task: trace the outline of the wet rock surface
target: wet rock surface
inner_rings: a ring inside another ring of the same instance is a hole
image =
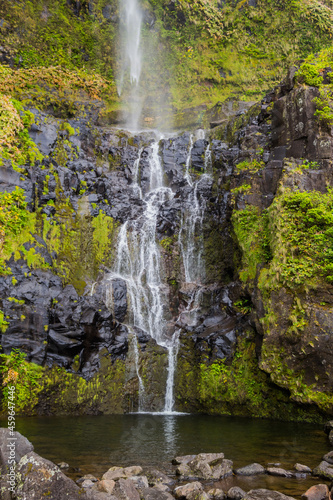
[[[246,112],[242,110],[210,131],[199,130],[165,136],[159,141],[158,152],[164,172],[164,183],[173,191],[170,199],[159,207],[156,224],[156,238],[161,256],[166,337],[179,331],[179,367],[185,367],[175,377],[178,410],[213,412],[212,405],[222,413],[257,414],[250,397],[234,406],[233,385],[228,392],[228,401],[220,394],[216,401],[202,395],[199,367],[222,362],[229,368],[239,357],[238,347],[248,338],[254,351],[255,370],[264,371],[271,387],[282,388],[279,396],[283,401],[285,388],[293,392],[288,402],[301,411],[299,397],[294,394],[286,377],[278,379],[272,365],[275,351],[284,349],[287,369],[304,375],[304,384],[330,395],[333,369],[331,286],[318,287],[309,300],[304,294],[299,297],[306,304],[307,322],[303,335],[292,343],[283,334],[288,328],[294,305],[292,294],[283,289],[273,291],[269,298],[272,302],[271,313],[279,319],[268,332],[263,321],[268,309],[256,277],[250,287],[240,280],[242,252],[235,239],[232,214],[250,206],[260,212],[270,207],[280,189],[326,192],[326,185],[332,183],[332,135],[314,118],[316,89],[298,87],[294,81],[294,73],[289,74],[286,80]],[[154,369],[148,373],[147,390],[151,395],[147,401],[153,410],[162,410],[165,397],[155,375],[166,370],[166,352],[157,348],[143,329],[137,327],[129,331],[131,305],[126,281],[118,276],[111,276],[117,247],[116,237],[120,226],[127,222],[132,234],[142,227],[146,202],[143,197],[150,191],[152,146],[156,140],[155,132],[144,132],[134,135],[126,131],[100,126],[93,111],[86,116],[66,121],[32,108],[36,121],[29,133],[45,157],[43,163],[24,167],[26,175],[19,175],[7,163],[0,168],[0,190],[12,192],[16,185],[24,189],[29,209],[39,214],[39,226],[46,230],[34,234],[8,262],[12,275],[0,277],[1,310],[10,325],[0,336],[0,343],[5,354],[18,347],[27,354],[27,360],[46,367],[58,366],[88,381],[101,371],[101,354],[106,352],[113,365],[123,363],[125,374],[117,383],[123,399],[116,410],[130,411],[138,409],[138,381],[131,337],[137,335],[141,370],[146,370],[148,354],[154,352]],[[93,253],[87,236],[101,211],[117,225],[108,259],[85,258]],[[181,238],[188,230],[185,224],[197,203],[200,204],[193,237],[195,254],[200,256],[204,271],[187,280]],[[51,248],[48,238],[52,227],[60,227],[64,216],[71,231],[82,234],[77,246],[83,248],[75,259],[75,249],[64,250],[60,241]],[[105,399],[90,405],[89,413],[112,411]],[[27,263],[26,253],[40,256],[44,262],[44,270]],[[42,400],[38,407],[38,414],[50,411],[48,403]],[[68,261],[70,270],[81,259],[82,264],[64,275],[61,268]],[[299,170],[304,159],[317,165],[304,171]],[[260,166],[253,171],[243,166],[254,161]],[[211,117],[215,126],[220,112],[216,107]],[[287,415],[282,408],[278,418],[291,418],[292,411]],[[78,404],[75,412],[87,411]],[[331,426],[328,435],[332,443],[333,434]],[[268,263],[261,262],[258,272]],[[271,415],[270,409],[265,409],[265,416]],[[276,412],[280,406],[272,403]],[[325,407],[324,414],[332,413]],[[191,379],[191,388],[185,381]]]

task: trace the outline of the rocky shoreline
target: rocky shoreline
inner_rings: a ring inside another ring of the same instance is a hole
[[[251,489],[247,492],[238,486],[221,489],[221,483],[228,478],[253,478],[264,475],[286,478],[304,479],[308,477],[313,479],[314,484],[301,495],[303,500],[333,500],[333,450],[324,455],[321,462],[313,469],[301,463],[296,463],[292,470],[285,470],[278,464],[270,464],[266,467],[258,463],[253,463],[240,468],[234,468],[233,462],[225,457],[223,453],[205,453],[175,457],[172,462],[174,468],[172,474],[167,474],[153,467],[142,467],[137,465],[129,467],[114,466],[105,472],[101,478],[88,474],[74,481],[63,472],[69,469],[69,465],[63,462],[57,465],[35,453],[32,443],[18,432],[10,433],[9,429],[0,428],[0,464],[1,468],[0,483],[1,500],[39,500],[45,497],[51,500],[171,500],[175,499],[187,500],[295,500],[294,497],[288,496],[278,491],[263,488]],[[324,429],[332,446],[333,444],[333,420],[326,423]],[[15,453],[11,452],[10,443],[15,443]]]

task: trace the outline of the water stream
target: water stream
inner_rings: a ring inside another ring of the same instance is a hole
[[[120,69],[118,77],[117,86],[118,94],[122,95],[125,85],[129,86],[128,98],[130,109],[127,119],[127,127],[133,130],[137,130],[142,107],[142,98],[139,87],[142,65],[141,35],[141,31],[143,16],[138,0],[119,0],[120,20],[120,36],[122,51],[120,59]]]
[[[150,188],[146,195],[142,197],[142,190],[138,183],[138,173],[141,150],[134,166],[134,188],[145,203],[144,213],[137,220],[125,222],[120,230],[117,245],[117,254],[113,272],[109,277],[111,281],[116,278],[126,281],[129,307],[128,324],[131,328],[137,328],[147,333],[160,345],[168,349],[169,362],[165,406],[165,412],[171,412],[173,404],[173,384],[176,349],[173,338],[169,339],[165,334],[165,327],[164,308],[168,307],[167,292],[166,286],[163,282],[160,249],[156,234],[157,217],[160,209],[163,205],[174,197],[174,192],[163,184],[163,170],[159,154],[159,141],[155,140],[150,147],[149,165],[150,169]],[[144,390],[142,386],[139,391],[139,410],[147,411],[144,401]],[[139,361],[138,353],[135,358],[138,365]],[[137,365],[137,372],[139,375],[139,369]]]
[[[175,196],[174,192],[164,184],[164,173],[159,153],[159,137],[150,145],[149,160],[150,177],[148,192],[144,195],[139,180],[140,162],[143,150],[141,149],[133,166],[133,193],[145,203],[144,213],[135,220],[125,222],[119,232],[117,244],[117,254],[112,272],[109,277],[112,285],[112,280],[120,279],[126,282],[127,289],[128,311],[126,320],[129,331],[134,332],[133,342],[134,356],[139,384],[139,411],[149,411],[145,402],[145,389],[140,373],[140,355],[137,343],[136,331],[140,330],[146,333],[160,345],[167,349],[168,357],[167,378],[165,396],[164,412],[168,414],[173,413],[174,399],[174,383],[179,341],[180,329],[176,329],[172,336],[166,334],[165,311],[169,308],[168,299],[168,285],[164,282],[160,249],[156,232],[157,218],[161,207]],[[201,295],[200,288],[204,278],[202,227],[206,205],[205,200],[200,191],[201,183],[207,180],[211,172],[211,159],[209,146],[205,154],[205,172],[199,177],[193,177],[191,173],[191,155],[196,139],[204,140],[204,130],[200,131],[190,137],[184,175],[188,188],[181,216],[181,222],[178,241],[181,251],[186,283],[195,284],[197,289],[187,306],[186,313],[190,314],[190,308],[198,310]],[[138,0],[121,0],[119,4],[121,17],[121,39],[122,43],[121,68],[118,84],[118,90],[120,95],[127,81],[130,86],[129,112],[127,128],[136,130],[140,119],[139,85],[143,53],[140,44],[142,20],[142,13]],[[108,295],[113,295],[109,290]]]
[[[182,211],[181,225],[179,235],[179,243],[182,254],[186,283],[192,283],[201,284],[205,276],[204,270],[203,253],[203,223],[206,206],[206,202],[200,192],[200,184],[211,178],[212,168],[212,164],[210,146],[207,146],[205,153],[204,173],[194,182],[190,174],[191,162],[191,155],[193,148],[193,135],[191,135],[186,163],[185,175],[184,176],[187,181],[190,188],[184,202],[185,210]]]

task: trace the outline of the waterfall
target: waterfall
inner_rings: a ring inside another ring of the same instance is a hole
[[[168,370],[167,379],[165,400],[164,413],[172,413],[174,404],[174,378],[175,374],[178,351],[179,345],[179,337],[181,330],[179,329],[174,333],[172,338],[171,343],[168,347]]]
[[[118,82],[118,92],[120,96],[123,89],[125,74],[129,70],[129,77],[132,84],[138,85],[141,72],[141,61],[142,59],[140,47],[142,17],[142,13],[137,0],[119,0],[119,5],[121,16],[121,35],[125,56],[122,60],[121,67],[120,78]]]
[[[200,284],[204,278],[204,264],[202,260],[203,250],[203,238],[202,233],[204,216],[206,208],[206,204],[205,200],[200,193],[200,184],[208,179],[211,179],[212,167],[212,163],[210,146],[208,145],[205,152],[204,165],[204,173],[194,183],[190,174],[191,156],[193,148],[193,134],[190,137],[189,147],[187,156],[184,176],[191,188],[188,193],[184,201],[185,210],[182,212],[179,236],[179,243],[182,255],[186,283],[195,283]]]
[[[173,340],[166,337],[165,332],[164,308],[168,306],[161,274],[162,265],[159,245],[157,241],[156,230],[157,218],[160,207],[175,196],[170,188],[164,186],[163,179],[163,171],[159,154],[159,141],[154,141],[150,148],[149,162],[150,172],[150,188],[147,194],[142,198],[145,203],[144,213],[136,220],[125,222],[120,229],[117,244],[117,253],[113,271],[109,279],[120,278],[126,282],[129,306],[128,323],[130,329],[138,328],[146,332],[160,345],[168,349],[169,357],[169,364],[167,386],[168,395],[172,393],[174,375],[173,371],[175,351]],[[134,165],[134,180],[133,189],[139,190],[142,197],[142,192],[138,182],[138,170],[142,151],[141,149]],[[140,400],[139,405],[140,410],[145,410],[144,403],[140,397],[144,392],[144,388],[138,392]],[[137,352],[137,364],[140,356]],[[167,407],[171,412],[170,402]],[[172,401],[172,395],[168,398]]]
[[[137,343],[138,341],[136,334],[133,334],[133,338],[132,339],[134,351],[136,372],[139,383],[139,405],[138,410],[140,413],[141,409],[142,402],[144,402],[145,390],[142,378],[141,378],[139,370],[139,352]]]
[[[118,77],[117,88],[119,96],[122,94],[126,77],[128,76],[130,87],[129,99],[130,101],[130,112],[127,118],[127,126],[133,130],[137,129],[142,107],[142,100],[139,89],[139,83],[141,74],[142,58],[142,54],[140,45],[141,35],[141,31],[143,16],[138,0],[119,0],[120,20],[121,24],[120,29],[122,52],[120,73]]]
[[[138,156],[133,165],[132,186],[134,195],[144,202],[144,210],[137,219],[126,221],[119,230],[117,245],[117,252],[110,280],[121,279],[127,283],[127,325],[133,336],[133,344],[136,373],[139,384],[139,411],[146,411],[144,384],[139,371],[140,352],[138,348],[136,331],[140,330],[146,333],[160,345],[166,348],[168,353],[167,379],[164,408],[164,413],[172,413],[174,402],[174,381],[181,328],[175,332],[171,338],[167,335],[165,313],[168,309],[168,287],[163,281],[160,246],[157,240],[157,220],[160,209],[166,203],[174,198],[175,194],[170,188],[164,185],[164,172],[159,154],[159,140],[155,140],[149,147],[149,191],[144,194],[140,184],[139,173],[143,148],[139,151]],[[204,130],[200,131],[190,137],[184,175],[188,187],[185,198],[178,241],[184,266],[186,283],[195,283],[197,287],[185,311],[196,319],[200,303],[201,286],[204,276],[202,231],[205,208],[205,201],[200,191],[202,181],[211,175],[211,156],[209,146],[205,153],[205,172],[199,179],[191,177],[191,156],[196,139],[205,140]],[[140,44],[143,15],[138,0],[119,0],[122,56],[118,78],[118,94],[127,96],[129,112],[126,118],[127,128],[137,130],[144,98],[144,83],[140,83],[141,69],[143,57]],[[112,306],[112,282],[107,295]]]

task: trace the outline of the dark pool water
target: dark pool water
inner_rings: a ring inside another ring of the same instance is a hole
[[[284,468],[291,468],[297,461],[314,468],[319,462],[322,456],[330,450],[329,444],[321,426],[231,417],[195,415],[175,415],[129,414],[91,417],[49,417],[17,418],[16,428],[34,444],[36,452],[56,463],[63,461],[69,463],[71,467],[80,469],[79,475],[90,473],[100,476],[110,467],[114,465],[126,466],[130,465],[157,466],[171,472],[170,462],[176,455],[193,454],[204,452],[223,452],[226,458],[233,460],[235,469],[256,461],[265,466],[271,463],[279,463]],[[232,478],[222,484],[224,488],[237,484],[248,490],[252,488],[265,487],[278,490],[298,498],[309,486],[322,481],[307,479],[293,479],[289,480],[262,476],[261,478],[236,480]]]

